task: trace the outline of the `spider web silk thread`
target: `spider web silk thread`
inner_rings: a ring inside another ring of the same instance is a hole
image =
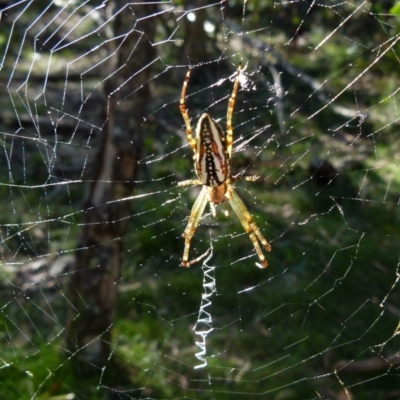
[[[206,341],[207,337],[214,329],[212,326],[212,316],[208,309],[212,305],[211,298],[216,291],[216,283],[214,275],[215,267],[206,265],[207,263],[212,257],[212,248],[209,256],[204,260],[202,268],[203,272],[203,287],[204,291],[202,297],[197,321],[193,329],[194,332],[201,337],[201,341],[195,341],[196,346],[201,350],[195,354],[195,355],[198,360],[202,362],[201,364],[194,367],[194,369],[199,369],[207,366],[206,350]]]

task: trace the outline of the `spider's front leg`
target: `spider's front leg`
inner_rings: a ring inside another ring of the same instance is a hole
[[[194,138],[193,138],[191,125],[187,109],[185,103],[186,92],[188,83],[190,76],[191,71],[190,68],[187,72],[182,88],[179,107],[180,109],[181,114],[184,120],[186,128],[186,133],[189,144],[193,152],[196,153],[196,142]]]
[[[235,79],[234,86],[231,96],[229,99],[227,113],[227,122],[226,129],[227,133],[226,135],[227,151],[230,158],[232,153],[233,134],[232,119],[234,107],[235,105],[237,92],[239,88],[241,73],[241,62],[239,62],[237,73],[237,75]]]

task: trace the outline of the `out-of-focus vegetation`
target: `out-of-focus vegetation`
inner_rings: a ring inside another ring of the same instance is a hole
[[[68,309],[68,270],[53,278],[45,274],[34,280],[22,269],[25,263],[45,259],[44,268],[60,256],[74,255],[85,188],[84,182],[35,191],[31,186],[80,179],[86,156],[91,156],[100,140],[86,125],[71,140],[70,126],[57,126],[57,147],[51,119],[41,121],[41,141],[20,139],[24,136],[39,138],[27,109],[10,101],[9,92],[16,93],[16,84],[6,87],[12,73],[26,78],[33,52],[19,48],[25,29],[46,6],[42,1],[27,10],[12,35],[9,54],[0,73],[1,131],[16,133],[3,137],[3,148],[13,159],[4,156],[0,165],[2,182],[18,186],[1,186],[1,227],[3,264],[0,268],[0,393],[10,399],[60,399],[68,392],[80,399],[129,398],[170,398],[225,399],[263,393],[270,399],[338,398],[345,386],[355,399],[386,399],[400,397],[397,362],[376,369],[347,373],[338,367],[343,361],[385,359],[399,350],[398,319],[399,284],[396,275],[399,253],[398,194],[400,190],[398,123],[399,44],[375,62],[396,37],[399,27],[399,6],[392,1],[367,1],[357,13],[358,1],[312,6],[310,1],[280,3],[265,1],[251,2],[231,1],[223,4],[223,21],[220,6],[206,8],[206,21],[216,29],[207,33],[210,58],[194,71],[189,87],[187,102],[192,119],[205,111],[224,118],[232,82],[211,86],[220,78],[230,75],[241,57],[256,90],[240,90],[234,116],[234,134],[238,145],[260,132],[242,151],[233,153],[232,171],[261,175],[259,182],[236,184],[241,196],[274,250],[267,255],[270,266],[266,271],[255,268],[251,242],[234,217],[206,218],[192,240],[192,258],[206,250],[212,236],[217,291],[211,309],[215,329],[206,341],[210,368],[195,370],[194,326],[203,290],[200,265],[187,269],[178,267],[183,250],[182,234],[195,198],[191,189],[174,188],[176,182],[194,177],[191,154],[187,146],[178,104],[185,68],[172,68],[165,74],[166,67],[181,64],[186,54],[184,40],[171,47],[158,45],[161,62],[153,64],[155,80],[150,83],[154,102],[148,105],[148,122],[144,125],[143,160],[155,154],[160,161],[142,164],[136,195],[155,193],[142,200],[132,200],[132,227],[123,239],[125,256],[116,311],[112,360],[93,382],[75,376],[68,360],[79,355],[66,353],[63,339]],[[71,71],[68,80],[76,83],[75,99],[69,90],[66,110],[82,106],[79,90],[92,91],[93,115],[84,108],[80,118],[97,126],[104,122],[95,107],[103,102],[100,72],[81,82]],[[49,103],[63,95],[66,76],[54,67],[50,72],[47,94]],[[25,101],[31,104],[47,72],[46,64],[31,73]],[[165,13],[159,18],[159,42],[175,30],[179,13]],[[96,42],[90,37],[78,43],[87,69],[99,61],[89,54]],[[13,12],[1,20],[9,28],[0,33],[1,46],[8,42]],[[68,49],[52,55],[61,71]],[[46,60],[52,45],[40,46],[35,49]],[[278,73],[282,96],[270,89]],[[44,106],[30,113],[44,118],[50,109]],[[188,4],[179,1],[172,3],[178,10]],[[47,17],[37,21],[45,27]],[[324,110],[309,118],[328,103]]]

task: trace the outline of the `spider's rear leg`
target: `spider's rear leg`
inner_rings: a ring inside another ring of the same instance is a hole
[[[232,208],[241,222],[243,227],[248,234],[253,244],[257,254],[263,267],[266,268],[268,264],[262,251],[258,241],[262,242],[261,243],[267,251],[271,251],[271,247],[270,245],[263,236],[243,202],[235,191],[232,186],[230,186],[226,195],[227,198],[230,203]]]
[[[190,248],[191,240],[196,230],[208,200],[207,194],[207,190],[204,185],[194,204],[192,208],[188,223],[184,232],[182,236],[183,236],[185,240],[184,255],[183,253],[182,265],[186,267],[191,265],[196,262],[205,257],[205,255],[197,258],[189,263],[189,252]],[[187,181],[181,182],[182,183],[189,182]]]

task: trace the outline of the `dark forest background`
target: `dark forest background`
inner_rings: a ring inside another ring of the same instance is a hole
[[[270,399],[400,399],[399,350],[399,196],[400,190],[398,118],[400,6],[394,1],[313,2],[225,1],[211,5],[204,0],[131,3],[116,0],[107,2],[1,2],[0,138],[3,150],[0,165],[0,222],[2,262],[0,266],[0,397],[10,399],[160,399],[169,398],[224,399],[260,396]],[[233,76],[240,60],[249,81],[242,83],[234,113],[234,149],[232,167],[234,174],[260,175],[258,182],[238,182],[238,191],[273,250],[267,254],[268,270],[258,270],[251,242],[234,216],[205,216],[192,241],[191,258],[199,256],[212,245],[217,289],[209,309],[214,329],[207,338],[208,367],[196,369],[199,337],[193,333],[204,289],[201,263],[185,269],[180,266],[184,243],[182,235],[198,190],[177,187],[177,182],[194,178],[191,154],[179,108],[179,96],[187,68],[193,68],[186,99],[193,126],[204,111],[224,122]]]

